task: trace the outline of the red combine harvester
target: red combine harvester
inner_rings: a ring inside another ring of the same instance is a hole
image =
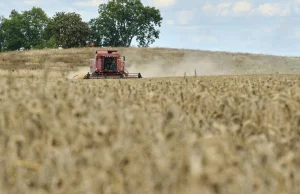
[[[113,79],[119,79],[138,78],[142,78],[142,75],[139,73],[129,73],[125,68],[125,57],[124,55],[122,60],[121,58],[121,54],[115,52],[117,52],[117,50],[97,50],[95,54],[95,59],[90,60],[90,72],[86,73],[88,74],[84,76],[84,79],[106,79],[104,78]]]

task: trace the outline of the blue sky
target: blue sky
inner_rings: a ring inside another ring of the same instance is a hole
[[[147,0],[141,0],[146,5],[154,6],[161,11],[163,18],[160,37],[152,46],[157,47],[187,48],[205,50],[214,50],[236,52],[262,53],[269,54],[281,55],[300,56],[300,0],[231,0]],[[84,21],[97,17],[98,5],[108,0],[0,0],[0,14],[7,18],[12,8],[18,11],[29,10],[33,6],[41,7],[50,17],[60,11],[80,13]]]

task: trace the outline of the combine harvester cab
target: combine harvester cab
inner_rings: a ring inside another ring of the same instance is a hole
[[[138,78],[142,78],[142,75],[139,73],[129,73],[125,68],[125,57],[121,58],[121,55],[116,51],[118,50],[97,50],[95,54],[95,58],[90,60],[89,67],[90,65],[90,72],[86,73],[88,74],[84,76],[84,79],[121,79]]]

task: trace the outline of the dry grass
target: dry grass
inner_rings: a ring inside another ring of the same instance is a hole
[[[121,53],[127,57],[127,66],[130,72],[140,72],[145,76],[149,77],[158,76],[182,76],[185,72],[188,74],[193,74],[195,68],[199,74],[206,75],[235,74],[266,74],[270,73],[275,74],[285,74],[300,73],[300,58],[294,57],[286,57],[266,55],[241,53],[215,52],[195,50],[174,49],[164,48],[117,48]],[[77,67],[88,66],[88,60],[94,57],[95,50],[101,48],[81,48],[83,49],[47,50],[32,50],[34,51],[0,53],[0,69],[39,69],[48,68],[65,72],[73,71]]]
[[[39,79],[34,76],[19,78],[4,75],[1,79],[0,98],[0,163],[0,193],[39,193],[74,194],[78,193],[129,194],[137,193],[150,194],[159,193],[166,194],[201,193],[205,194],[222,193],[234,194],[249,193],[296,194],[300,192],[300,144],[299,140],[300,132],[300,77],[296,75],[205,76],[199,77],[143,79],[135,80],[67,80],[57,74]]]

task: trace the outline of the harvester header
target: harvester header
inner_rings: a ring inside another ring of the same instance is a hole
[[[116,79],[139,78],[143,78],[142,77],[140,73],[129,73],[125,68],[125,56],[121,57],[120,52],[119,54],[117,50],[97,50],[95,53],[95,58],[90,60],[89,66],[90,68],[90,72],[88,72],[84,79],[101,79],[105,78]]]

